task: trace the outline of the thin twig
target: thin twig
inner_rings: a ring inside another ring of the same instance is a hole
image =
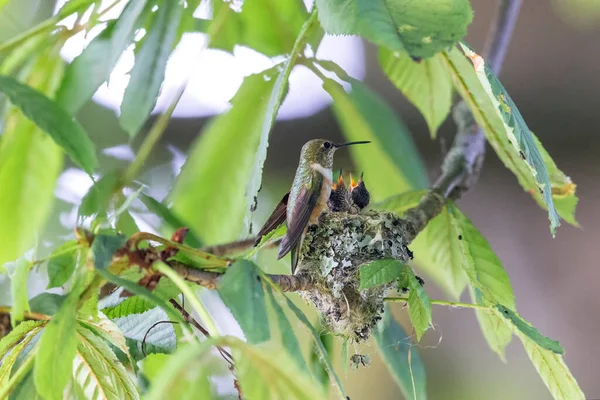
[[[47,315],[35,312],[26,311],[24,314],[25,319],[42,321],[51,319],[51,317]],[[12,311],[11,307],[7,306],[0,306],[0,314],[10,314]]]
[[[489,310],[491,307],[483,305],[468,303],[456,302],[441,300],[430,300],[430,303],[434,305],[440,305],[452,307],[457,308],[467,308],[482,309]],[[408,297],[385,297],[383,301],[390,302],[408,302]]]

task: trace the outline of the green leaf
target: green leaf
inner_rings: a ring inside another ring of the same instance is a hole
[[[141,192],[139,198],[149,210],[151,212],[160,217],[168,229],[165,236],[170,236],[178,229],[184,227],[188,227],[187,224],[177,217],[167,206],[155,199]],[[192,247],[197,248],[202,247],[202,242],[198,239],[196,234],[190,229],[185,238],[184,243]]]
[[[370,208],[377,210],[384,210],[393,212],[400,216],[410,209],[417,206],[422,198],[427,192],[426,190],[412,190],[391,196],[379,202],[370,205]]]
[[[468,0],[344,0],[315,0],[319,11],[319,18],[322,25],[328,33],[359,35],[376,44],[394,51],[405,51],[412,57],[425,58],[429,57],[456,44],[466,33],[467,26],[471,23],[473,13]]]
[[[173,209],[199,236],[203,243],[210,244],[221,243],[237,239],[241,232],[248,202],[244,199],[248,183],[252,178],[252,172],[255,165],[266,114],[270,108],[271,95],[276,83],[275,75],[279,72],[275,67],[261,73],[248,76],[232,101],[233,107],[226,113],[212,120],[199,138],[193,145],[186,162],[172,192]],[[210,193],[206,188],[219,188]]]
[[[511,322],[515,329],[519,330],[523,334],[536,343],[540,347],[558,354],[564,354],[564,349],[558,342],[543,335],[529,323],[521,318],[516,312],[500,304],[496,304],[495,307],[499,314]]]
[[[229,267],[222,278],[218,288],[218,293],[225,304],[230,310],[242,329],[246,337],[250,343],[258,343],[266,341],[270,338],[269,326],[263,289],[261,281],[260,271],[256,265],[250,261],[246,260],[239,260]]]
[[[395,320],[388,305],[387,304],[382,321],[379,322],[375,331],[374,336],[383,360],[394,379],[400,388],[405,398],[423,400],[427,399],[426,390],[426,376],[425,369],[419,354],[418,348],[411,343],[410,338],[399,323]]]
[[[47,134],[69,155],[72,160],[90,174],[97,168],[98,162],[95,152],[95,147],[84,128],[70,115],[55,102],[51,100],[42,93],[8,76],[0,76],[0,92],[4,93],[13,105],[17,107],[26,117]]]
[[[384,72],[390,80],[423,115],[429,128],[431,136],[435,138],[439,126],[445,121],[451,110],[453,85],[451,78],[440,55],[418,62],[413,61],[407,54],[392,51],[382,48],[379,53],[379,60]]]
[[[341,85],[332,80],[326,79],[323,86],[333,98],[333,110],[345,136],[348,141],[371,140],[370,144],[349,149],[358,167],[365,172],[365,180],[373,200],[376,201],[402,191],[417,188],[424,188],[428,186],[428,182],[423,163],[406,127],[398,120],[393,110],[378,96],[358,81],[351,80],[352,91],[347,94]]]
[[[72,369],[76,384],[80,386],[87,398],[94,398],[110,400],[117,400],[140,399],[139,394],[135,385],[124,366],[120,363],[115,354],[104,340],[94,334],[89,330],[80,326],[77,330],[77,341],[75,362],[67,365]]]
[[[415,330],[418,342],[425,331],[430,327],[432,322],[431,305],[429,297],[420,283],[416,278],[413,271],[409,268],[407,268],[408,275],[409,299],[408,297],[409,310],[409,314],[412,324]]]
[[[35,336],[43,327],[48,321],[24,321],[18,325],[5,336],[0,339],[0,359],[4,360],[4,358],[15,346],[23,341],[27,336]],[[1,366],[5,364],[3,362]]]
[[[360,273],[360,286],[359,290],[362,290],[386,284],[391,282],[399,278],[407,267],[406,265],[399,261],[394,259],[385,259],[383,260],[377,260],[360,266],[359,275]]]
[[[303,372],[308,372],[308,368],[305,360],[302,354],[300,343],[299,343],[295,333],[283,309],[276,298],[270,286],[266,285],[266,289],[271,305],[275,312],[281,336],[281,340],[284,347],[290,356],[297,365],[299,370]]]
[[[61,400],[63,396],[63,391],[73,372],[73,361],[76,355],[78,340],[76,333],[76,325],[77,305],[82,288],[82,281],[78,280],[58,311],[46,326],[39,342],[39,348],[35,358],[34,377],[35,385],[41,396],[48,400]]]
[[[147,34],[135,58],[135,63],[131,73],[131,78],[125,91],[121,107],[120,124],[129,134],[130,138],[134,138],[155,106],[165,75],[167,61],[176,43],[177,31],[183,10],[182,0],[172,0],[160,3],[154,17],[152,25],[147,28]]]
[[[96,269],[106,269],[110,264],[113,256],[120,248],[124,246],[127,241],[126,237],[122,235],[112,236],[99,234],[94,237],[91,248],[94,258],[94,264]]]
[[[147,0],[139,0],[133,2],[129,2],[117,20],[109,22],[107,28],[91,41],[81,54],[66,68],[64,79],[57,95],[57,102],[69,112],[76,113],[93,95],[102,84],[107,81],[112,70],[116,64],[122,53],[133,40],[135,32],[139,26]]]
[[[11,279],[11,290],[12,304],[10,316],[12,326],[14,327],[23,320],[25,312],[30,311],[30,306],[28,301],[27,286],[27,279],[33,263],[25,258],[23,257],[12,263],[5,265]]]
[[[310,353],[309,361],[313,376],[315,377],[320,384],[322,389],[327,393],[329,391],[330,381],[328,373],[320,359],[320,355],[315,345]],[[327,353],[331,362],[333,362],[334,337],[330,330],[319,322],[316,329],[320,332],[319,337],[321,344]],[[345,360],[342,356],[342,362],[347,362],[347,357]]]
[[[34,297],[30,301],[30,307],[32,312],[34,312],[50,316],[54,315],[60,308],[60,307],[67,296],[53,293],[44,292]]]
[[[73,273],[77,260],[78,251],[81,245],[76,241],[74,240],[64,243],[55,249],[51,255],[47,265],[47,269],[49,280],[47,289],[59,287],[66,283]]]
[[[586,398],[564,361],[562,356],[551,351],[540,347],[537,343],[521,332],[515,332],[521,341],[528,356],[552,395],[557,400],[585,400]]]
[[[18,368],[18,360],[23,357],[28,350],[30,344],[44,328],[46,321],[37,321],[33,323],[29,321],[20,324],[10,333],[0,341],[0,358],[2,362],[0,365],[0,390],[8,383],[10,378]]]
[[[108,173],[95,182],[88,192],[82,199],[78,212],[78,217],[89,217],[96,214],[101,215],[105,215],[110,205],[111,200],[119,185],[119,178],[116,173]]]

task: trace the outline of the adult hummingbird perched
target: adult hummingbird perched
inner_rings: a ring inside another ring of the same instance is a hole
[[[332,188],[332,170],[334,153],[339,149],[350,145],[370,143],[369,141],[362,141],[337,144],[321,139],[316,139],[308,142],[302,147],[299,165],[289,194],[284,197],[258,234],[259,239],[270,230],[277,226],[285,220],[287,225],[287,231],[281,242],[278,255],[279,260],[291,251],[291,264],[292,274],[295,272],[299,254],[306,231],[309,226],[318,224],[319,218],[328,208],[327,204]]]

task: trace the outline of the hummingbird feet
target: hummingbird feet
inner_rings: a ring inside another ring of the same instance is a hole
[[[341,168],[337,182],[332,184],[332,190],[328,202],[328,207],[330,212],[347,212],[351,214],[357,214],[369,204],[370,196],[363,179],[363,174],[361,174],[359,181],[355,182],[350,173],[350,185],[348,189],[343,179],[343,172]]]

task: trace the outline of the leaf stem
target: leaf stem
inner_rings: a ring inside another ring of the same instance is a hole
[[[42,321],[51,319],[51,317],[47,315],[35,312],[26,311],[23,316],[27,319],[36,320]],[[12,312],[12,308],[9,306],[0,306],[0,313],[4,313],[9,314]]]
[[[481,309],[488,310],[492,307],[476,304],[468,303],[456,302],[441,300],[430,300],[431,304],[447,306],[455,308],[464,308]],[[390,302],[407,302],[409,297],[385,297],[383,301]]]

